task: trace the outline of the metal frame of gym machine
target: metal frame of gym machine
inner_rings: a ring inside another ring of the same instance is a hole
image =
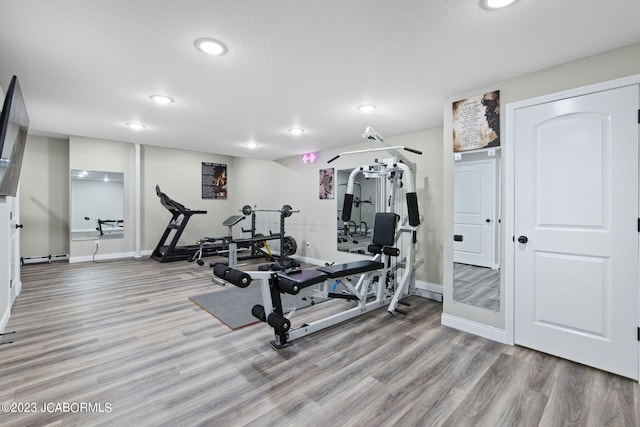
[[[395,217],[393,222],[394,230],[392,241],[376,247],[376,224],[374,224],[373,250],[375,254],[370,260],[320,267],[314,270],[296,270],[278,272],[268,271],[243,272],[238,270],[219,268],[214,270],[215,275],[240,287],[247,287],[253,279],[260,281],[263,304],[254,306],[251,314],[274,328],[275,338],[271,343],[273,348],[280,349],[291,345],[291,341],[346,321],[387,305],[387,312],[407,314],[404,310],[398,308],[398,304],[410,305],[402,300],[409,295],[428,297],[427,293],[415,289],[415,269],[424,262],[416,257],[416,236],[420,221],[415,184],[416,166],[397,150],[401,149],[422,155],[420,151],[406,147],[388,145],[376,131],[368,126],[362,136],[367,139],[381,143],[382,147],[342,153],[331,159],[329,163],[344,155],[380,151],[385,151],[394,157],[381,160],[376,159],[375,164],[358,167],[351,172],[343,209],[342,220],[349,222],[353,197],[353,189],[356,176],[362,174],[367,178],[379,179],[385,184],[380,186],[379,200],[384,204],[383,215]],[[309,298],[340,298],[353,301],[356,305],[345,310],[291,329],[291,320],[296,308],[286,314],[280,298],[281,292]],[[343,293],[332,293],[338,283],[344,288]],[[354,286],[350,278],[359,276]],[[400,196],[405,193],[406,200]]]

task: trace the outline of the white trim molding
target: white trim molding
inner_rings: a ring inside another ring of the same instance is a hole
[[[2,318],[0,320],[0,333],[4,333],[6,325],[7,325],[10,317],[11,311],[11,305],[9,305],[3,314]]]
[[[78,256],[69,258],[69,263],[89,262],[94,261],[121,259],[132,258],[136,257],[136,252],[132,252],[120,253],[96,254],[95,257],[91,255],[85,256]]]
[[[500,329],[476,322],[443,313],[441,316],[441,324],[458,330],[466,332],[488,339],[499,342],[504,344],[508,344],[505,330]]]

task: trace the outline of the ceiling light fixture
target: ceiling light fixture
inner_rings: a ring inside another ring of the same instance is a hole
[[[518,0],[481,0],[481,6],[486,9],[490,9],[490,10],[503,8],[511,5],[517,1]]]
[[[303,134],[306,131],[302,128],[291,128],[290,130],[289,128],[289,133],[296,136]]]
[[[153,101],[158,104],[163,105],[169,104],[174,102],[174,100],[170,97],[163,95],[151,95],[150,98]]]
[[[202,38],[195,41],[195,45],[197,49],[204,53],[211,55],[218,55],[216,56],[224,55],[228,50],[226,46],[221,42],[217,40],[209,38]]]
[[[127,122],[126,125],[128,127],[131,129],[136,130],[141,130],[147,127],[144,124],[136,122]]]
[[[368,113],[372,112],[377,108],[375,105],[371,104],[362,104],[364,105],[359,105],[357,108],[358,111],[364,113]]]
[[[249,142],[244,145],[249,149],[253,149],[257,148],[258,144],[256,142],[252,141]]]

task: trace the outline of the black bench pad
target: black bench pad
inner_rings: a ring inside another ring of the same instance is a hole
[[[320,267],[316,270],[326,274],[328,278],[337,278],[381,269],[385,266],[382,262],[369,260],[362,260],[364,261],[349,262],[349,263]]]
[[[285,272],[278,272],[278,288],[283,292],[295,295],[302,289],[324,281],[327,277],[327,275],[321,272],[314,270],[299,270],[295,273]]]

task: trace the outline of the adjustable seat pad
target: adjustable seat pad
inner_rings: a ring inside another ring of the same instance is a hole
[[[311,286],[317,283],[323,282],[327,278],[327,274],[314,270],[300,270],[294,273],[279,272],[277,277],[282,288],[291,289],[300,289]]]
[[[378,261],[366,260],[361,261],[351,262],[347,263],[320,267],[316,269],[323,273],[325,273],[328,278],[337,278],[372,271],[381,269],[384,267],[384,263]]]

